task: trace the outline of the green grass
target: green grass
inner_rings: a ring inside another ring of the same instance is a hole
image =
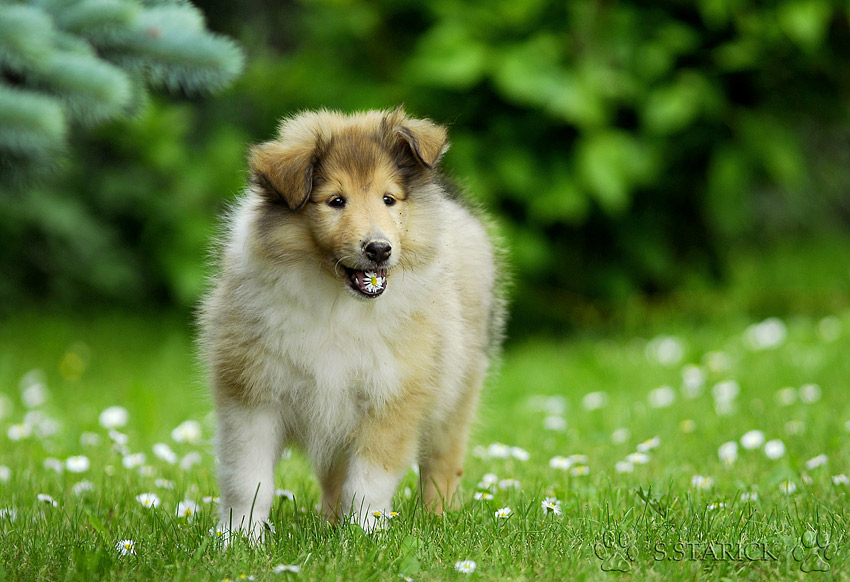
[[[850,579],[848,524],[849,485],[833,483],[833,476],[850,472],[850,398],[850,309],[844,306],[809,315],[783,315],[787,338],[773,349],[753,350],[744,339],[747,327],[761,320],[726,306],[720,318],[691,321],[659,309],[642,324],[560,340],[528,340],[512,345],[484,397],[465,468],[462,509],[436,519],[417,508],[413,471],[406,476],[395,499],[399,514],[385,530],[368,536],[356,527],[328,528],[314,509],[320,494],[307,462],[296,452],[279,464],[276,486],[293,491],[296,499],[278,498],[272,513],[276,535],[259,548],[238,542],[225,551],[209,532],[215,524],[215,507],[202,498],[217,495],[211,446],[213,422],[187,323],[172,316],[102,316],[87,322],[78,317],[19,315],[0,324],[0,423],[0,466],[9,467],[9,480],[0,482],[0,509],[14,509],[16,517],[0,516],[0,580],[235,580],[244,575],[260,580],[397,580],[400,573],[417,580],[716,579]],[[8,430],[32,412],[23,405],[19,383],[34,368],[45,377],[48,399],[29,416],[30,425],[46,418],[58,421],[55,434],[11,441]],[[129,410],[129,422],[123,428],[129,452],[145,452],[147,469],[127,468],[97,416],[114,404]],[[787,452],[777,460],[740,446],[741,435],[754,429],[783,442]],[[180,456],[201,452],[201,463],[186,470],[155,457],[152,446],[165,442]],[[705,372],[704,388],[695,398],[682,397],[682,368],[692,363]],[[666,366],[651,356],[659,336],[676,336],[682,357]],[[195,444],[173,442],[170,431],[186,419],[200,421],[204,439]],[[727,414],[717,412],[712,387],[733,379],[741,387]],[[506,491],[495,485],[492,501],[472,498],[486,473],[520,482]],[[653,436],[659,443],[632,472],[616,472],[615,466]],[[84,454],[92,464],[83,474],[45,468],[45,459],[64,459]],[[586,454],[587,475],[550,467],[551,458]],[[530,458],[494,458],[483,454],[494,442],[522,448]],[[653,408],[648,394],[660,386],[671,386],[675,401],[669,407]],[[192,520],[175,517],[176,505],[185,498],[198,502],[199,510]],[[727,465],[717,456],[720,445],[739,441],[737,461]],[[582,400],[591,392],[605,392],[606,406],[588,411]],[[162,499],[157,510],[144,509],[134,497],[152,491]],[[560,500],[562,515],[545,515],[540,503],[549,495]],[[820,387],[820,397],[804,403],[799,388],[810,383]],[[474,559],[478,567],[470,577],[455,571],[455,562]],[[114,545],[125,538],[135,541],[135,555],[121,556]],[[777,391],[791,386],[798,398],[788,405],[777,401]],[[298,564],[301,574],[272,572],[277,564]],[[546,417],[563,418],[563,431],[544,428]],[[77,496],[72,488],[84,479],[92,484],[92,491]],[[712,486],[701,490],[692,483],[697,475],[711,478]],[[82,433],[99,434],[100,444],[81,444]],[[807,461],[826,454],[827,463],[807,469]],[[512,507],[509,519],[495,518],[495,510]],[[37,493],[53,496],[56,508],[38,500]],[[742,501],[742,493],[756,493],[756,500]],[[792,483],[797,490],[785,494],[783,483]],[[829,572],[804,572],[819,565]]]

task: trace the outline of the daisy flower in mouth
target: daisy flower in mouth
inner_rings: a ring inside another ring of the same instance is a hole
[[[367,292],[372,293],[383,289],[385,282],[385,277],[381,277],[375,272],[364,272],[364,287]]]

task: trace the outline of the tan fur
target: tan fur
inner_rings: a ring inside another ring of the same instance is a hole
[[[493,248],[480,221],[443,191],[436,171],[448,146],[445,128],[426,120],[412,119],[399,109],[348,115],[325,111],[303,113],[282,121],[277,139],[253,147],[248,158],[253,182],[230,217],[218,275],[201,311],[202,346],[208,362],[219,419],[218,444],[222,522],[259,536],[253,525],[267,521],[273,488],[273,468],[283,445],[291,441],[304,447],[314,464],[323,492],[323,511],[331,521],[348,514],[367,529],[379,524],[369,521],[372,509],[387,510],[394,488],[411,462],[420,461],[424,503],[437,512],[451,505],[460,474],[468,428],[487,369],[488,351],[497,339],[502,308],[494,293],[497,275]],[[385,268],[387,289],[376,298],[366,298],[349,283],[354,273]],[[388,258],[376,266],[365,249],[373,240],[388,245]]]

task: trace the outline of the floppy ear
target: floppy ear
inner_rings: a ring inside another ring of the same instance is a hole
[[[406,118],[403,111],[399,108],[386,116],[384,120],[386,130],[389,134],[390,139],[395,142],[396,147],[392,149],[396,154],[411,155],[416,162],[427,169],[433,169],[438,165],[443,155],[448,150],[447,133],[445,127],[435,124],[429,120]]]
[[[304,144],[290,145],[277,141],[270,141],[255,146],[250,150],[249,161],[253,181],[270,201],[285,202],[291,211],[297,211],[305,205],[311,193],[313,181],[313,170],[317,160],[317,146]]]

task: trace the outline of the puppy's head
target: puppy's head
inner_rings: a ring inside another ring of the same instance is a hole
[[[282,121],[277,139],[254,147],[249,156],[254,189],[263,197],[271,217],[279,217],[278,228],[283,229],[297,224],[308,232],[317,254],[307,259],[323,261],[333,275],[359,298],[375,298],[382,294],[394,269],[415,244],[407,236],[411,213],[426,185],[434,180],[434,172],[447,148],[446,129],[427,120],[409,118],[401,109],[385,112],[371,112],[349,116],[327,111],[304,113]],[[279,253],[304,252],[303,241],[298,241],[302,248],[278,249]],[[275,230],[275,218],[265,218],[265,223]],[[286,246],[292,237],[281,237],[279,243]]]

